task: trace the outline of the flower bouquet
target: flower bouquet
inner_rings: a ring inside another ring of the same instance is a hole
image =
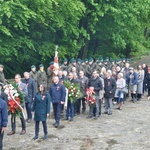
[[[16,115],[20,116],[21,112],[23,112],[24,109],[22,108],[21,104],[25,101],[24,98],[23,94],[18,90],[18,86],[16,85],[8,84],[4,86],[4,91],[8,96],[8,113],[12,115]]]
[[[94,96],[95,93],[93,89],[89,88],[86,89],[86,94],[87,96],[85,98],[86,103],[89,105],[95,104],[96,103],[95,94]]]
[[[78,84],[72,83],[69,81],[64,81],[65,88],[66,87],[68,90],[68,100],[72,101],[70,102],[73,103],[78,99],[82,97],[83,95],[80,90],[80,85]]]

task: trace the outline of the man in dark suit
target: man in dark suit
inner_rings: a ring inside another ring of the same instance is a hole
[[[25,98],[28,94],[28,92],[26,84],[22,83],[21,80],[21,75],[20,74],[16,74],[15,76],[15,80],[17,87],[18,85],[18,90],[20,90],[24,96]],[[15,116],[11,116],[11,125],[12,131],[7,134],[7,135],[11,135],[15,134],[16,128],[16,116],[14,115]],[[25,134],[26,132],[26,126],[25,119],[23,115],[23,114],[22,112],[20,118],[22,126],[22,130],[20,134],[21,135]],[[21,105],[24,109],[25,104],[26,103],[22,103]]]
[[[30,78],[30,74],[28,72],[24,72],[24,76],[25,80],[24,78],[23,83],[25,83],[27,87],[28,91],[28,95],[26,97],[25,102],[27,113],[27,122],[30,123],[31,123],[32,117],[31,109],[33,102],[36,92],[36,84],[34,79]]]
[[[8,97],[6,93],[4,93],[3,88],[4,85],[1,81],[0,84],[0,98],[4,100],[4,102],[5,100],[7,104],[8,98]]]
[[[50,86],[49,93],[52,99],[52,101],[54,112],[55,121],[56,121],[54,124],[55,127],[57,128],[59,126],[60,118],[61,104],[64,104],[66,93],[65,87],[64,85],[59,83],[59,78],[60,77],[57,76],[53,77],[53,81],[54,83]]]

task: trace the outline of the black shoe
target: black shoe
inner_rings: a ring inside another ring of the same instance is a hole
[[[92,116],[88,116],[87,118],[90,119],[88,118],[92,118]]]
[[[33,139],[33,140],[37,140],[38,138],[38,136],[34,136]]]
[[[51,125],[55,126],[56,124],[56,122]]]
[[[112,112],[109,112],[108,115],[112,115]]]
[[[29,119],[28,118],[27,123],[31,123],[31,119]]]
[[[70,121],[73,121],[73,118],[70,118]]]
[[[55,125],[55,127],[56,129],[59,125],[57,122]]]
[[[104,112],[104,114],[108,114],[108,112]]]
[[[62,120],[68,120],[68,117],[66,117]]]
[[[99,119],[97,118],[99,117],[94,117],[95,120]]]

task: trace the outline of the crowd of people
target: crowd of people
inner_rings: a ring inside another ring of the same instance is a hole
[[[131,101],[135,103],[137,101],[141,101],[144,94],[148,89],[148,99],[150,99],[150,67],[145,64],[142,64],[134,68],[130,66],[130,61],[127,59],[120,59],[115,62],[111,59],[95,59],[90,58],[89,60],[71,59],[69,63],[65,58],[62,65],[59,66],[58,75],[54,74],[55,67],[54,66],[54,62],[50,62],[49,66],[45,72],[43,63],[39,65],[39,69],[37,72],[35,64],[31,66],[31,72],[24,72],[24,76],[22,80],[20,73],[15,75],[15,83],[20,91],[21,91],[25,98],[25,102],[20,105],[24,108],[26,108],[27,118],[25,119],[23,113],[20,117],[21,122],[22,126],[21,135],[26,134],[26,122],[31,123],[34,114],[35,128],[35,133],[34,140],[38,139],[39,131],[39,125],[40,121],[42,121],[44,133],[44,139],[47,139],[47,124],[46,122],[47,118],[50,114],[51,103],[52,105],[55,122],[53,125],[57,128],[60,124],[61,113],[65,114],[62,119],[67,120],[74,121],[75,116],[88,111],[87,119],[90,118],[98,119],[102,114],[102,104],[103,102],[105,106],[105,110],[103,113],[109,115],[113,115],[113,105],[117,103],[117,109],[121,111],[123,109],[123,105],[124,101],[131,96]],[[70,81],[70,82],[78,85],[83,96],[79,98],[72,102],[69,98],[69,92],[63,83],[66,81]],[[6,81],[3,71],[4,66],[0,64],[0,98],[7,102],[7,94],[2,91],[3,87]],[[87,88],[94,92],[95,103],[90,104],[89,106],[86,104]],[[16,130],[16,116],[11,116],[11,131],[6,135],[11,135],[15,134]]]

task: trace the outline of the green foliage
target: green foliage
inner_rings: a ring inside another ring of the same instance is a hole
[[[109,56],[114,58],[121,57],[130,57],[143,54],[148,53],[150,46],[150,24],[149,20],[150,16],[150,1],[148,0],[140,1],[142,0],[131,0],[133,1],[125,0],[118,0],[114,1],[108,0],[107,1],[101,0],[49,0],[6,0],[8,1],[0,0],[0,54],[1,58],[0,62],[6,66],[5,71],[7,78],[13,77],[15,73],[23,73],[23,71],[29,71],[31,64],[37,65],[43,63],[47,67],[50,61],[54,59],[55,44],[59,45],[58,52],[59,50],[59,59],[75,57],[74,58],[80,57],[81,58],[88,57]]]

